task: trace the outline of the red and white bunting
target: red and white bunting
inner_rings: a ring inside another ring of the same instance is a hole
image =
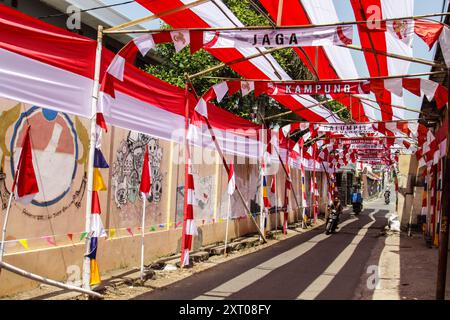
[[[292,95],[297,95],[302,94],[313,95],[322,94],[320,95],[333,94],[337,96],[345,94],[368,94],[372,92],[377,96],[382,96],[386,90],[400,97],[403,97],[403,88],[418,96],[425,95],[429,101],[435,99],[439,110],[448,102],[447,88],[433,81],[427,79],[413,78],[400,79],[394,79],[348,82],[344,81],[336,82],[304,82],[300,83],[292,82],[269,82],[247,81],[228,81],[222,82],[211,87],[199,100],[196,108],[200,110],[205,110],[208,102],[216,98],[219,103],[226,94],[231,95],[239,91],[244,96],[255,90],[256,97],[264,93],[271,96]],[[284,135],[285,134],[297,129],[292,125],[288,125],[283,130]]]
[[[291,82],[278,83],[274,82],[264,83],[256,83],[255,88],[257,94],[261,93],[265,93],[272,96],[281,95],[311,94],[314,95],[321,94],[319,95],[332,94],[370,94],[370,82],[366,81],[350,82],[343,81],[341,82],[303,82],[299,83]]]

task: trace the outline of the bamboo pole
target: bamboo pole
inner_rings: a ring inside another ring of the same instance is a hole
[[[261,145],[260,143],[261,151],[260,173],[260,219],[259,221],[260,229],[262,229],[264,234],[265,234],[264,221],[265,212],[264,197],[264,189],[265,167],[264,158],[265,152],[264,148],[265,134],[264,125],[262,122],[261,133]],[[257,106],[260,107],[260,105]]]
[[[375,49],[373,50],[359,46],[355,45],[337,45],[337,46],[354,50],[358,51],[376,53],[377,55],[381,55],[401,60],[427,65],[440,68],[444,68],[447,67],[443,64],[437,62],[419,58],[410,57],[402,55],[389,52],[386,52]]]
[[[85,246],[85,251],[83,264],[82,285],[85,290],[90,290],[90,273],[91,275],[89,254],[90,252],[90,239],[91,237],[90,232],[91,226],[90,222],[91,218],[93,183],[93,168],[96,143],[96,119],[97,107],[99,92],[99,83],[101,62],[103,33],[103,26],[99,25],[98,27],[97,44],[95,64],[94,79],[93,90],[91,102],[91,107],[92,113],[90,133],[90,141],[88,165],[87,187],[87,191],[85,215],[85,229],[88,234],[86,237]]]
[[[291,184],[291,189],[294,196],[295,201],[297,206],[297,210],[301,207],[299,203],[297,198],[296,193],[292,185],[292,181],[290,173],[287,170],[279,152],[277,147],[275,146],[273,146],[273,147],[276,152],[283,169]],[[258,113],[258,115],[262,121],[263,125],[264,125],[264,119],[260,113]],[[287,160],[288,158],[288,153],[287,155]],[[264,128],[264,126],[262,127]],[[287,165],[289,165],[288,163]]]
[[[312,70],[314,74],[313,75],[315,80],[318,81],[319,81],[320,77],[319,78],[318,72],[316,67],[311,60],[309,56],[308,56],[303,48],[304,47],[297,47],[302,53],[303,55],[310,65]]]
[[[404,78],[417,77],[433,75],[444,74],[447,72],[445,71],[435,71],[431,72],[427,72],[410,74],[397,75],[389,76],[364,77],[357,78],[335,79],[322,79],[319,81],[317,81],[317,84],[340,82],[345,82],[375,80],[395,79]],[[296,84],[307,83],[311,83],[311,80],[277,80],[255,79],[247,79],[227,77],[219,77],[207,76],[203,78],[215,79],[227,81],[248,81],[259,82],[282,83],[287,83],[285,82]]]
[[[292,184],[292,179],[290,174],[291,173],[287,171],[285,164],[282,159],[278,149],[274,146],[273,146],[276,152],[283,169],[290,182],[291,186],[291,190],[293,194],[297,207],[297,217],[298,215],[298,209],[302,208],[303,207],[299,204],[298,199],[296,193]],[[288,163],[287,165],[289,165]]]
[[[445,300],[446,285],[447,271],[448,255],[449,235],[450,201],[448,196],[442,196],[441,205],[442,215],[441,219],[439,249],[438,264],[436,290],[436,300]],[[446,195],[450,194],[450,105],[447,103],[447,110],[446,114],[447,118],[447,139],[445,163],[443,167],[442,184],[442,195]],[[450,97],[450,70],[448,68],[447,81],[449,92],[449,99]]]
[[[4,221],[2,231],[2,235],[0,247],[0,262],[4,261],[3,260],[5,245],[5,241],[7,225],[12,202],[13,194],[14,194],[14,190],[12,190],[10,194],[7,207],[5,216],[4,217]],[[15,176],[16,177],[17,175],[17,170]]]
[[[141,256],[140,271],[141,275],[140,276],[142,285],[144,282],[144,260],[145,232],[145,225],[146,205],[146,197],[145,193],[142,193],[143,202],[142,203],[143,207],[142,210],[141,229]]]
[[[228,250],[227,249],[228,240],[229,222],[230,218],[231,202],[231,195],[228,195],[227,215],[226,228],[224,246],[224,255],[226,258]]]
[[[190,162],[190,144],[188,140],[188,133],[190,120],[189,115],[189,96],[188,98],[189,91],[189,87],[186,83],[185,96],[185,116],[184,153],[184,158],[185,162],[184,167],[184,194],[183,217],[182,237],[181,250],[181,257],[180,268],[185,268],[185,259],[187,223],[186,215],[188,203],[188,191],[186,187],[188,185]],[[190,261],[187,262],[189,265]]]
[[[63,289],[73,291],[79,292],[97,298],[102,298],[102,295],[96,292],[82,288],[72,285],[66,284],[43,277],[21,269],[0,260],[0,270],[4,269],[23,277],[49,285]]]
[[[214,131],[207,117],[202,116],[203,119],[206,123],[212,139],[215,145],[217,151],[222,160],[223,165],[225,168],[228,175],[229,172],[229,167],[227,163],[224,155],[222,151],[214,133]],[[250,217],[258,232],[261,236],[264,243],[268,242],[267,241],[264,234],[263,233],[260,229],[256,221],[253,216],[253,215],[246,202],[240,190],[236,184],[236,190],[241,201],[247,213]],[[196,93],[192,83],[188,75],[186,75],[187,85],[191,85],[190,86],[194,92],[198,99],[198,96]]]
[[[406,107],[407,106],[403,106],[392,104],[388,104],[381,102],[365,97],[358,96],[352,95],[354,97],[359,99],[368,101],[376,103],[393,107],[393,108],[405,110],[421,114],[423,113],[422,111]],[[380,111],[384,112],[388,112],[385,110],[381,110],[380,108]]]
[[[308,110],[309,109],[320,106],[332,101],[336,101],[340,99],[340,98],[338,99],[330,99],[319,102],[312,105],[287,111],[282,113],[264,118],[265,121],[281,117],[298,111]]]
[[[283,2],[285,1],[281,0],[278,0],[278,4],[277,19],[277,23],[276,21],[277,26],[281,26],[282,24],[282,20],[283,6]]]
[[[273,48],[245,57],[241,58],[225,63],[221,63],[216,66],[212,67],[189,76],[191,80],[193,79],[204,75],[221,69],[227,66],[229,66],[246,61],[259,57],[264,56],[271,53],[286,48]]]
[[[233,27],[215,27],[181,28],[174,28],[169,31],[184,31],[188,30],[193,31],[215,31],[238,30],[262,30],[273,31],[275,28],[268,26],[237,26]],[[329,27],[338,26],[353,25],[366,24],[368,21],[347,21],[343,22],[320,24],[309,24],[299,25],[281,26],[277,26],[276,30],[285,30],[300,29],[322,27]],[[420,15],[394,18],[374,20],[371,22],[375,23],[379,23],[391,21],[402,20],[422,19],[440,16],[446,16],[450,15],[449,11],[444,13],[439,13]],[[117,34],[148,33],[152,33],[161,32],[161,29],[147,29],[145,30],[117,30],[109,31],[108,34]],[[436,23],[443,24],[437,21],[432,21]]]
[[[141,23],[161,18],[162,17],[182,11],[202,4],[211,0],[197,0],[197,1],[178,7],[171,9],[165,11],[160,13],[151,15],[141,18],[137,19],[118,25],[104,30],[104,33],[110,33],[141,24]]]

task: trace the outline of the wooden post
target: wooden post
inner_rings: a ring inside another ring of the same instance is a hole
[[[141,278],[142,285],[144,282],[144,263],[145,235],[145,225],[146,205],[146,197],[145,193],[142,193],[143,202],[142,203],[143,208],[142,209],[141,229],[141,262],[140,266]]]
[[[90,142],[88,164],[87,189],[87,193],[85,213],[85,231],[89,234],[86,236],[85,247],[85,251],[83,263],[82,285],[85,290],[90,290],[90,273],[91,275],[89,254],[90,252],[90,225],[92,201],[93,183],[93,171],[94,159],[96,144],[96,118],[99,90],[99,83],[101,62],[102,50],[103,26],[98,25],[97,47],[95,65],[93,90],[91,104],[92,115],[90,133]]]
[[[278,4],[277,19],[277,26],[281,26],[282,25],[281,21],[282,23],[282,19],[283,3],[285,1],[281,0],[278,0]]]
[[[228,236],[229,225],[231,206],[231,195],[228,195],[227,215],[226,228],[225,234],[224,249],[224,254],[225,258],[227,256],[227,252]]]
[[[442,216],[440,230],[439,256],[438,263],[437,285],[436,292],[436,300],[444,300],[445,298],[448,255],[449,229],[450,205],[449,196],[443,196],[441,204],[442,206]],[[450,107],[447,103],[447,143],[445,165],[443,168],[443,177],[442,181],[443,185],[443,190],[442,194],[446,195],[450,194],[450,113],[449,111]],[[448,89],[450,89],[450,68],[448,70],[447,80],[448,84]],[[449,98],[450,96],[450,90],[449,91]]]
[[[4,253],[5,243],[6,232],[9,215],[11,207],[14,190],[11,190],[10,196],[9,198],[5,216],[4,217],[4,221],[2,231],[2,235],[0,247],[0,262],[4,261],[3,260]],[[17,170],[15,175],[16,177],[17,175]]]
[[[63,289],[67,290],[74,291],[86,294],[96,298],[102,298],[102,295],[98,293],[91,290],[84,289],[73,285],[66,284],[43,277],[26,271],[4,262],[0,262],[0,270],[3,269],[7,270],[11,272],[29,279],[43,283]]]

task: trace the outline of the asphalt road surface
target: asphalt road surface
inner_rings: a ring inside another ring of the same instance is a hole
[[[384,204],[384,198],[365,204],[364,210],[360,215],[355,217],[349,214],[349,210],[341,216],[341,222],[336,234],[325,235],[323,226],[309,232],[292,237],[257,252],[234,259],[165,287],[139,296],[134,299],[169,300],[216,299],[247,300],[282,299],[286,300],[301,299],[352,299],[362,275],[366,273],[365,266],[381,229],[387,224],[387,215],[393,208],[392,201],[390,206]]]

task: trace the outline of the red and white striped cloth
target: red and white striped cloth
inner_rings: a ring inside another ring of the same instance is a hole
[[[231,163],[229,167],[228,180],[228,186],[227,191],[230,196],[233,194],[236,188],[235,177],[234,169],[234,165]]]
[[[187,165],[187,180],[185,181],[184,208],[184,219],[182,240],[181,257],[181,267],[187,266],[190,262],[189,257],[190,250],[192,249],[193,237],[198,234],[197,229],[194,218],[193,207],[195,201],[194,186],[194,182],[191,159],[189,157]]]

